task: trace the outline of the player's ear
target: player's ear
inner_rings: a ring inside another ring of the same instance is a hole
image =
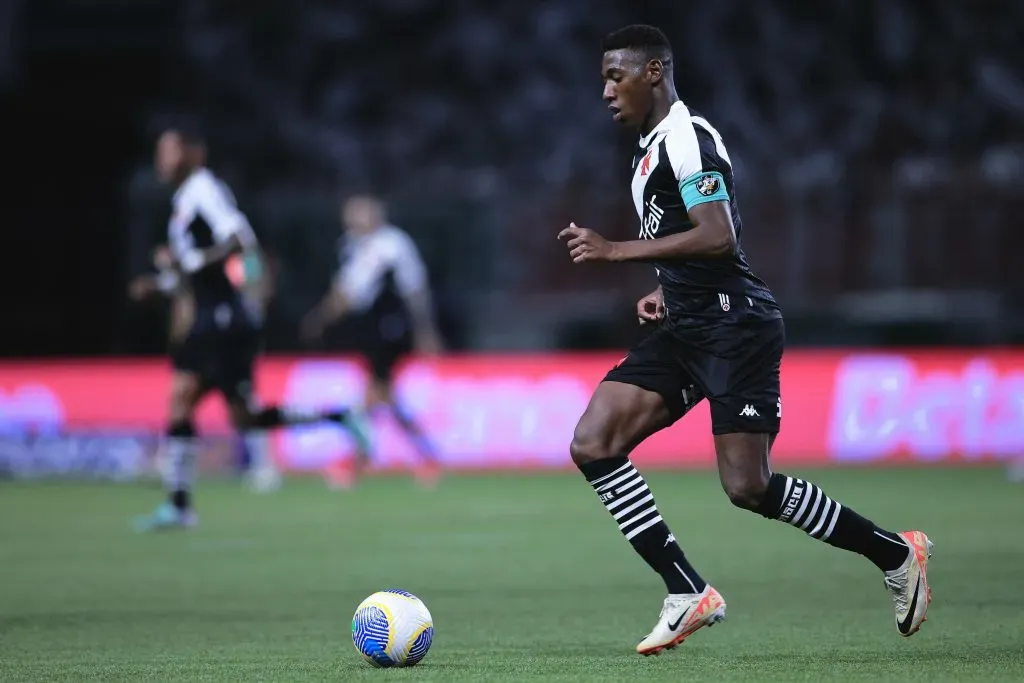
[[[663,78],[664,74],[664,65],[660,59],[654,59],[649,61],[646,70],[646,74],[649,81],[654,87],[659,84]]]

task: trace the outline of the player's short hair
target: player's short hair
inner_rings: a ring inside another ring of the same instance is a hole
[[[205,147],[207,143],[207,138],[201,125],[193,122],[189,122],[171,127],[176,132],[184,143],[191,146],[200,146]]]
[[[203,124],[191,117],[186,117],[182,116],[163,121],[159,129],[163,132],[175,133],[185,145],[199,147],[205,147],[207,144],[207,138]]]
[[[666,70],[671,70],[673,55],[671,45],[668,39],[662,31],[654,26],[639,24],[635,24],[621,28],[606,35],[601,44],[602,52],[623,49],[632,49],[641,52],[647,60],[659,59]]]

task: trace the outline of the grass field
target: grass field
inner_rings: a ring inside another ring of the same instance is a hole
[[[696,566],[727,598],[730,618],[721,626],[700,632],[677,650],[648,660],[632,654],[635,643],[652,627],[664,595],[660,581],[633,553],[587,486],[573,474],[453,477],[430,493],[401,478],[372,479],[351,493],[328,493],[318,481],[294,481],[272,496],[254,496],[229,483],[205,484],[198,490],[202,527],[192,532],[140,536],[129,529],[130,518],[156,503],[158,490],[137,484],[0,483],[0,680],[5,681],[680,681],[1024,681],[1024,486],[1007,484],[997,470],[804,470],[833,496],[889,527],[925,529],[937,543],[931,573],[935,597],[927,625],[909,641],[898,637],[880,575],[867,560],[820,544],[790,528],[730,508],[712,473],[652,474],[649,478],[665,516]],[[364,664],[352,647],[349,630],[352,611],[363,596],[390,585],[417,592],[431,608],[437,628],[433,648],[421,666],[404,670],[374,670]]]

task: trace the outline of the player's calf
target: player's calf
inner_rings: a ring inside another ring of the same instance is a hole
[[[721,481],[730,499],[738,506],[798,528],[813,537],[835,546],[864,555],[884,571],[894,570],[904,563],[911,549],[899,535],[884,530],[827,495],[821,488],[810,482],[778,473],[770,473],[768,466],[768,452],[769,434],[738,434],[716,435],[715,442]]]
[[[169,425],[165,442],[163,447],[165,463],[162,469],[165,488],[169,498],[151,514],[136,520],[136,527],[141,530],[150,530],[192,527],[198,522],[192,508],[191,494],[193,485],[197,445],[194,427],[190,419],[178,419]]]
[[[885,573],[885,582],[895,601],[897,628],[904,637],[915,633],[925,619],[931,593],[927,580],[927,562],[931,552],[932,543],[921,531],[894,533],[881,528],[831,497],[813,482],[768,471],[767,453],[770,437],[764,434],[730,434],[715,437],[721,480],[730,500],[738,506],[798,528],[810,536],[836,547],[863,555]]]
[[[635,444],[670,421],[660,395],[630,385],[606,382],[601,384],[576,428],[570,447],[571,457],[634,549],[663,579],[670,595],[700,594],[707,585],[689,563],[661,515],[646,481],[625,455]]]

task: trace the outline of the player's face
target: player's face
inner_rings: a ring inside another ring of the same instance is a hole
[[[180,176],[185,164],[186,152],[184,143],[179,134],[171,130],[162,134],[157,142],[155,154],[155,169],[160,182],[171,182]]]
[[[602,75],[604,82],[603,98],[612,112],[613,120],[630,128],[639,128],[647,118],[652,104],[652,83],[648,73],[647,63],[636,52],[626,49],[608,51],[604,54],[602,62]]]
[[[383,210],[380,204],[375,199],[368,197],[354,197],[345,203],[342,213],[342,220],[346,230],[354,234],[366,234],[378,227],[383,221]]]

